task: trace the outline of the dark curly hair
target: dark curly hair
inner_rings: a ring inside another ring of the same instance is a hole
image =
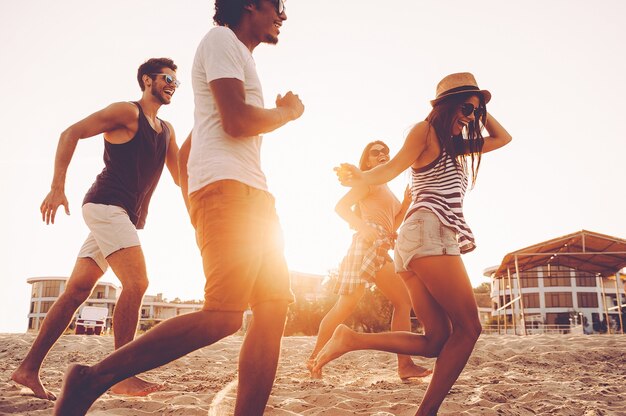
[[[244,12],[245,6],[252,4],[258,5],[259,0],[215,0],[215,13],[213,19],[216,25],[223,26],[233,27],[238,25]]]
[[[142,92],[146,89],[143,80],[143,75],[148,75],[151,79],[155,80],[155,75],[150,75],[156,73],[160,73],[163,68],[168,68],[173,71],[177,71],[177,65],[175,65],[172,59],[168,58],[151,58],[144,62],[138,69],[137,76],[137,80]]]

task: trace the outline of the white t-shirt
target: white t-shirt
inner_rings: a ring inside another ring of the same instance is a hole
[[[195,106],[191,148],[188,163],[189,182],[188,186],[190,194],[213,182],[226,179],[236,180],[255,188],[267,191],[267,185],[265,176],[261,169],[260,157],[262,140],[261,136],[234,138],[224,131],[217,106],[209,85],[212,80],[227,78],[234,78],[244,82],[246,103],[259,107],[264,107],[263,95],[252,54],[228,27],[218,26],[211,29],[202,40],[197,49],[192,68],[192,83]]]

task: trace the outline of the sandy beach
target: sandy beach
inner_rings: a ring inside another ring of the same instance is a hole
[[[443,415],[626,415],[626,336],[536,335],[527,337],[482,335],[467,366],[439,412]],[[402,383],[395,374],[395,355],[371,351],[349,353],[326,366],[323,380],[311,380],[303,364],[314,343],[314,337],[285,337],[276,380],[266,411],[266,415],[374,415],[378,416],[413,415],[426,387],[426,382]],[[236,385],[236,363],[242,337],[234,336],[145,374],[145,379],[164,383],[166,389],[144,398],[127,398],[106,393],[91,408],[90,415],[231,415]],[[33,335],[1,334],[0,339],[0,414],[25,415],[49,415],[53,404],[33,397],[30,391],[10,381],[10,375],[26,352],[33,339]],[[72,363],[94,363],[113,350],[113,337],[67,335],[62,337],[46,359],[42,373],[43,382],[51,391],[58,393],[65,368]],[[423,365],[432,366],[433,359],[416,359]]]

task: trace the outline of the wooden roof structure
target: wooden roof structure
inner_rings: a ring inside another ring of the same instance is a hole
[[[619,273],[622,268],[626,267],[626,240],[585,230],[581,231],[543,242],[509,253],[504,257],[500,265],[492,276],[495,279],[508,279],[510,301],[497,310],[512,308],[515,303],[519,303],[523,333],[527,335],[525,320],[525,308],[521,290],[520,273],[540,266],[562,266],[595,275],[601,285],[604,311],[607,323],[609,319],[604,286],[602,277],[616,275],[615,281],[621,330],[623,334],[622,309],[618,285]],[[513,298],[513,287],[511,283],[511,275],[514,271],[517,282],[517,296]],[[517,332],[517,325],[513,314],[515,332]],[[507,324],[505,318],[505,334]],[[498,317],[498,327],[500,322]]]
[[[495,278],[502,278],[507,276],[509,270],[515,270],[521,272],[537,267],[557,264],[577,270],[603,276],[612,276],[626,266],[626,240],[585,230],[581,231],[543,242],[509,253],[505,256],[495,273]]]

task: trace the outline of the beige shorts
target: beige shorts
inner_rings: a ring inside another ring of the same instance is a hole
[[[105,273],[108,267],[106,259],[109,255],[121,249],[140,245],[138,234],[134,224],[130,220],[125,210],[119,206],[89,203],[85,203],[82,208],[83,218],[90,231],[88,236],[80,250],[77,257],[82,258],[92,258]]]

